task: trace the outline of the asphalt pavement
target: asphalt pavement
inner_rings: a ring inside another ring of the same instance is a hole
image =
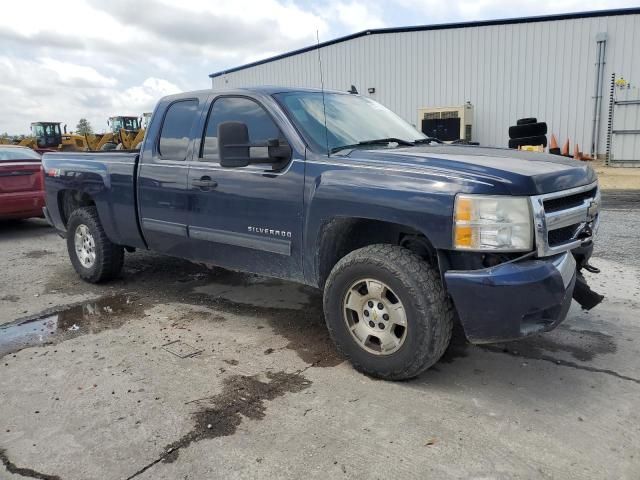
[[[406,382],[382,382],[363,376],[337,355],[324,327],[319,291],[292,283],[195,265],[185,261],[146,252],[127,254],[123,278],[105,285],[89,285],[79,280],[68,261],[64,242],[41,220],[0,224],[0,472],[0,479],[36,478],[49,480],[262,478],[461,479],[640,479],[640,241],[640,191],[605,192],[603,215],[593,262],[603,273],[586,275],[593,288],[607,296],[601,305],[587,313],[574,304],[565,323],[553,332],[516,342],[476,348],[457,337],[443,359],[419,378]]]

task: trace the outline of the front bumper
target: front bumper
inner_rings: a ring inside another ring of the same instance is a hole
[[[479,270],[464,271],[448,270],[444,275],[446,286],[452,298],[468,340],[473,343],[488,343],[517,339],[533,334],[551,330],[565,319],[571,303],[576,279],[576,263],[572,252],[566,252],[551,257],[506,263],[497,266]]]

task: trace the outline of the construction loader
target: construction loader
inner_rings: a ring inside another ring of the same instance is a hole
[[[103,134],[88,135],[89,146],[94,150],[113,150],[117,149],[132,150],[141,141],[144,136],[144,130],[139,141],[136,141],[141,131],[141,119],[133,116],[116,116],[108,118],[108,124],[112,130]]]
[[[16,145],[28,147],[34,149],[57,149],[63,151],[85,151],[89,149],[88,143],[85,137],[72,133],[67,133],[65,124],[64,132],[61,131],[60,122],[33,122],[31,125],[31,131],[32,135],[24,138]]]

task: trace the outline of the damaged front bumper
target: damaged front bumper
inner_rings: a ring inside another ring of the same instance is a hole
[[[456,270],[445,271],[444,277],[447,289],[452,298],[468,340],[473,343],[488,343],[518,339],[529,335],[551,330],[565,319],[575,291],[584,292],[584,287],[588,288],[582,276],[577,270],[576,260],[570,251],[549,257],[510,262],[479,270],[460,271]],[[595,299],[587,294],[591,307],[598,303],[602,297],[594,303]]]

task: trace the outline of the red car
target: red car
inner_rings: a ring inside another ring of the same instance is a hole
[[[41,155],[30,148],[16,146],[0,145],[0,220],[15,219],[23,219],[43,216],[42,208],[45,206],[43,175],[41,164]]]

